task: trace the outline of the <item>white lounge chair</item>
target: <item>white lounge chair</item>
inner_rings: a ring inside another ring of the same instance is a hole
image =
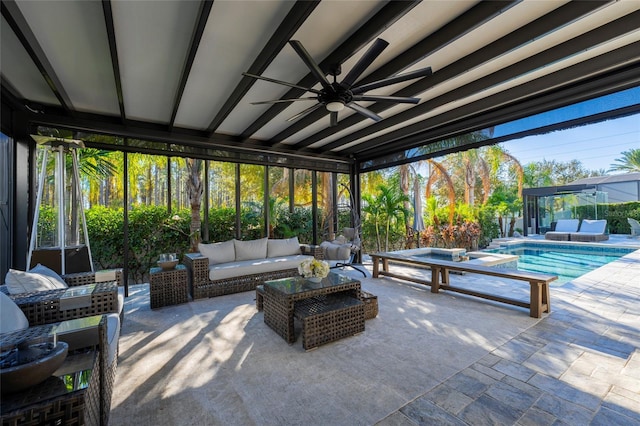
[[[578,219],[562,219],[558,220],[554,231],[550,231],[545,233],[545,239],[549,240],[560,241],[569,241],[569,237],[571,233],[578,231],[579,223],[580,223]]]
[[[631,230],[631,237],[633,237],[640,236],[640,222],[632,218],[628,218],[627,220],[630,226]]]
[[[605,234],[607,224],[607,220],[590,220],[584,219],[581,224],[578,232],[570,234],[570,241],[589,242],[594,242],[608,240],[609,236]]]

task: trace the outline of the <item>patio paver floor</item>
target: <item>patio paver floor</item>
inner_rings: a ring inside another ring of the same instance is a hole
[[[640,424],[640,250],[617,261],[562,286],[552,288],[552,313],[539,320],[528,317],[526,310],[469,297],[444,293],[436,295],[411,284],[386,278],[363,280],[363,289],[379,294],[380,315],[367,323],[366,333],[304,353],[298,341],[291,347],[265,326],[248,292],[149,311],[147,285],[135,286],[134,296],[127,300],[127,314],[122,332],[120,359],[112,406],[112,423],[169,424],[376,424],[384,426],[433,424],[580,425]],[[499,279],[469,275],[451,277],[468,285],[505,286]]]

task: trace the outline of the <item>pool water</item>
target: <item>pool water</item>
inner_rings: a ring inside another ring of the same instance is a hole
[[[561,285],[620,258],[625,255],[634,251],[634,249],[623,249],[617,248],[610,250],[601,247],[598,251],[581,250],[565,248],[546,248],[538,247],[534,248],[520,247],[518,248],[508,248],[489,250],[488,251],[495,253],[518,255],[518,270],[551,274],[558,276],[558,280],[551,283],[553,285]]]

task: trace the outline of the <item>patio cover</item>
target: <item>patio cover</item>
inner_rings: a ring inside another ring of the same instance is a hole
[[[405,150],[430,145],[429,157],[469,147],[440,143],[446,138],[638,86],[640,79],[640,4],[636,1],[502,1],[498,2],[388,1],[259,1],[46,1],[2,0],[1,46],[2,132],[23,138],[36,127],[66,127],[81,136],[94,132],[167,143],[163,145],[128,147],[126,142],[111,148],[126,150],[149,149],[250,163],[289,165],[329,171],[346,171],[352,166],[382,167],[395,161],[408,161]],[[336,126],[330,128],[328,112],[323,107],[293,122],[286,120],[311,105],[307,102],[284,102],[271,105],[251,105],[256,101],[310,96],[307,91],[242,76],[246,72],[307,87],[320,86],[288,42],[299,39],[325,74],[336,64],[341,65],[344,77],[378,37],[390,44],[357,81],[361,84],[430,66],[434,75],[374,90],[370,94],[420,97],[419,105],[361,102],[363,106],[383,117],[377,123],[345,107]],[[639,111],[637,96],[635,104],[584,118],[587,122]],[[385,158],[384,162],[367,165],[366,161]]]

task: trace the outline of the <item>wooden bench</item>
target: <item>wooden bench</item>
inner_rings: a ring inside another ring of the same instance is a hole
[[[461,293],[521,307],[529,308],[531,317],[540,318],[543,312],[551,313],[549,283],[559,278],[553,275],[500,268],[495,268],[479,265],[429,258],[421,258],[391,253],[370,254],[373,261],[373,278],[377,278],[382,275],[430,286],[432,293],[438,293],[440,289]],[[525,281],[530,285],[530,303],[514,299],[450,285],[449,275],[450,271],[466,272]],[[432,272],[431,281],[389,272],[389,261],[399,263],[425,267],[429,267]],[[382,263],[382,270],[378,269]]]

